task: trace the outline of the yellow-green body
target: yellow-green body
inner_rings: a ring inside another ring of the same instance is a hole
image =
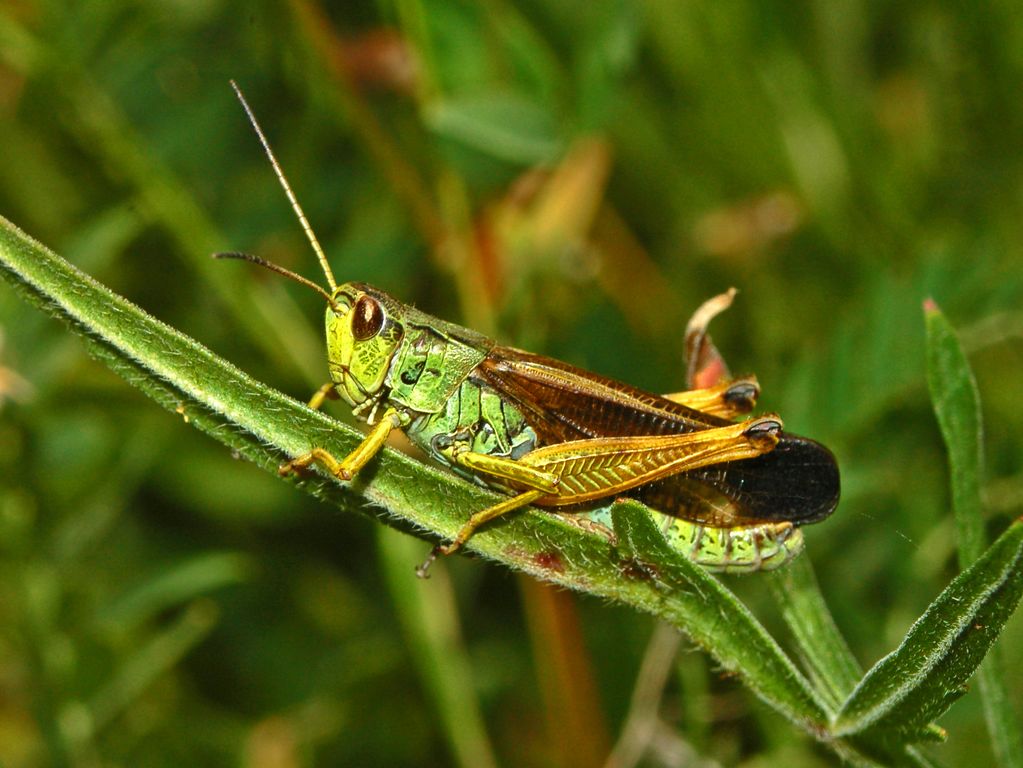
[[[527,504],[563,509],[567,515],[586,516],[611,535],[601,519],[611,498],[682,473],[757,457],[772,452],[779,439],[780,423],[775,416],[738,424],[678,404],[687,402],[714,403],[714,394],[701,391],[658,398],[539,356],[501,347],[480,334],[420,312],[367,285],[349,282],[335,288],[325,315],[330,386],[373,430],[357,450],[341,463],[318,448],[286,465],[285,472],[318,461],[339,477],[348,479],[380,449],[388,433],[397,427],[432,458],[478,484],[513,494],[508,500],[473,516],[444,553],[458,549],[482,523]],[[789,519],[743,521],[740,506],[714,512],[736,524],[711,524],[662,509],[655,512],[668,541],[688,558],[710,569],[733,572],[779,567],[802,550],[802,534]],[[515,388],[520,380],[529,386],[566,391],[569,398],[598,397],[614,406],[579,414],[561,405],[554,417]],[[576,419],[572,427],[583,439],[551,440],[551,422]],[[646,435],[619,421],[654,419],[662,426]],[[592,436],[586,420],[605,421]],[[721,412],[733,416],[726,404]]]

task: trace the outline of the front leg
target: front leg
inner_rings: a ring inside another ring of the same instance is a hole
[[[315,410],[319,410],[327,399],[334,400],[340,399],[333,382],[328,382],[320,387],[312,396],[307,404],[310,409]]]
[[[386,411],[381,419],[358,446],[350,454],[340,461],[324,449],[317,447],[281,465],[278,469],[279,475],[286,476],[307,468],[315,462],[319,462],[331,474],[344,481],[349,480],[382,449],[391,431],[400,426],[400,418],[397,411],[392,408]]]

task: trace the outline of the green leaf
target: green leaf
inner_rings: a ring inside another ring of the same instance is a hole
[[[203,593],[246,580],[253,572],[255,564],[243,554],[232,552],[209,552],[202,555],[176,563],[168,570],[146,581],[105,609],[100,618],[104,624],[122,629],[132,624],[143,621],[151,616],[172,606],[191,600]]]
[[[468,98],[442,100],[430,107],[426,117],[428,124],[436,133],[496,158],[524,165],[531,165],[549,162],[555,157],[561,145],[549,114],[536,104],[512,93]]]
[[[145,645],[133,652],[110,679],[96,693],[88,704],[89,716],[86,720],[91,731],[99,731],[125,710],[151,685],[164,673],[176,664],[211,632],[219,618],[216,604],[209,600],[201,598],[192,602],[177,614],[173,622]]]
[[[957,526],[959,562],[964,569],[977,558],[983,545],[984,529],[981,513],[980,487],[983,470],[983,439],[980,400],[975,379],[961,344],[954,330],[936,304],[929,302],[924,306],[927,332],[927,364],[928,382],[936,415],[949,455],[953,507]],[[1006,684],[1005,667],[997,646],[984,662],[978,674],[986,721],[996,758],[1001,766],[1023,766],[1023,735],[1018,718],[1012,708]]]
[[[1016,521],[974,565],[955,579],[913,625],[898,649],[878,662],[861,681],[842,708],[833,725],[835,736],[847,736],[871,729],[878,732],[896,732],[905,740],[919,740],[928,737],[928,725],[964,693],[966,684],[1017,605],[1023,590],[1023,522]]]
[[[935,412],[949,453],[953,507],[957,524],[960,567],[965,568],[978,558],[983,548],[983,528],[980,505],[980,480],[983,469],[982,432],[979,395],[974,377],[956,334],[943,314],[932,301],[924,308],[927,331],[927,377]]]
[[[625,559],[626,573],[656,585],[661,593],[659,614],[685,628],[693,640],[712,652],[726,670],[741,673],[754,691],[793,721],[810,731],[818,732],[827,718],[827,708],[796,667],[743,604],[715,578],[668,546],[643,505],[633,501],[615,503],[611,511],[620,554]]]
[[[193,340],[168,327],[93,280],[0,218],[0,273],[37,304],[69,324],[110,367],[178,416],[272,473],[282,460],[320,446],[336,455],[347,455],[361,440],[363,435],[251,379]],[[826,709],[800,673],[748,611],[716,579],[669,549],[640,504],[627,504],[615,512],[625,559],[617,557],[607,538],[553,515],[528,510],[493,523],[472,537],[470,549],[548,581],[635,606],[670,621],[714,654],[725,668],[738,674],[769,704],[808,730],[819,733],[827,718]],[[370,514],[402,529],[430,530],[438,537],[451,538],[469,513],[489,505],[495,497],[453,476],[387,449],[348,487],[319,475],[299,482],[306,490],[341,507]],[[414,562],[409,562],[409,580],[413,579]]]

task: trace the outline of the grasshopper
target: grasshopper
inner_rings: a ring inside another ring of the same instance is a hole
[[[507,494],[507,498],[470,516],[451,542],[436,545],[416,573],[423,577],[436,556],[456,553],[481,525],[529,505],[572,511],[586,509],[594,522],[606,521],[592,506],[618,496],[632,496],[651,506],[671,544],[695,562],[718,572],[777,568],[800,552],[804,543],[799,526],[824,519],[836,508],[839,494],[839,470],[831,452],[817,442],[783,432],[780,418],[769,414],[737,423],[730,420],[752,409],[759,390],[754,379],[741,379],[706,388],[659,396],[544,356],[501,345],[479,333],[422,312],[361,281],[337,284],[324,254],[253,113],[235,82],[231,82],[319,261],[330,290],[284,268],[248,254],[224,253],[215,257],[244,259],[317,290],[326,300],[325,328],[330,379],[309,402],[316,409],[327,399],[342,398],[371,429],[355,450],[340,460],[318,446],[280,466],[282,477],[304,471],[316,463],[339,480],[350,481],[383,447],[391,431],[399,430],[433,459],[472,482]]]

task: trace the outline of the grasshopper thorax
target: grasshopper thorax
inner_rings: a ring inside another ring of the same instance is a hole
[[[338,392],[353,408],[357,416],[372,412],[376,404],[387,395],[386,381],[392,362],[404,336],[404,327],[394,315],[390,299],[386,294],[362,283],[350,282],[338,286],[334,291],[326,311],[325,324],[329,372]]]

